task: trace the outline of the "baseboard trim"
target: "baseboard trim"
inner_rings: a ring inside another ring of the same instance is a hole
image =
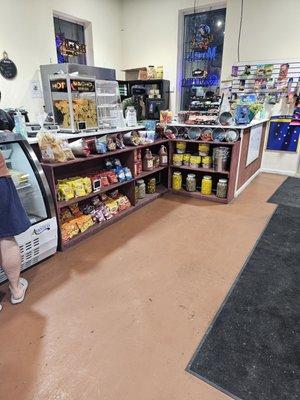
[[[244,191],[245,189],[252,181],[254,179],[260,174],[261,170],[262,169],[258,169],[242,186],[236,191],[234,197],[237,197],[240,193]]]
[[[261,172],[277,174],[290,176],[294,177],[300,175],[297,172],[288,170],[280,170],[268,168],[261,168],[260,170]]]

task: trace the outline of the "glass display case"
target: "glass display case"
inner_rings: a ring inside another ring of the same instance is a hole
[[[98,128],[98,122],[95,89],[95,79],[92,78],[66,75],[55,75],[49,77],[53,113],[56,124],[60,125],[60,130],[73,133],[84,130]]]
[[[96,80],[96,92],[97,106],[99,125],[100,128],[121,128],[125,127],[125,120],[124,120],[120,94],[118,82],[116,81]]]
[[[22,262],[22,270],[31,266],[45,258],[55,253],[57,248],[57,224],[53,202],[49,187],[43,171],[33,151],[26,140],[21,136],[10,132],[4,132],[0,131],[0,149],[5,159],[8,168],[22,203],[26,211],[32,225],[27,231],[17,236],[17,240],[20,247]],[[0,282],[7,279],[0,265]]]

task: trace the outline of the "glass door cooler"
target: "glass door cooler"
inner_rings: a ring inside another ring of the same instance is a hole
[[[57,221],[55,215],[53,202],[50,190],[42,168],[29,144],[22,136],[9,132],[0,131],[0,149],[4,156],[6,163],[23,205],[31,222],[31,227],[25,232],[16,237],[18,243],[20,247],[22,262],[22,270],[27,268],[52,255],[57,251]],[[0,265],[0,283],[6,279],[4,272]]]

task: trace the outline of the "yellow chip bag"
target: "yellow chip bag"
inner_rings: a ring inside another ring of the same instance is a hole
[[[85,190],[86,194],[90,194],[93,191],[92,186],[91,179],[87,177],[83,178],[82,179]]]

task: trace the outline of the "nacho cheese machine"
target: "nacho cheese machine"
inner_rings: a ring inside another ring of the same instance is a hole
[[[4,132],[0,131],[0,149],[4,156],[8,168],[22,203],[26,211],[31,223],[31,227],[25,232],[16,237],[21,253],[22,270],[30,267],[55,253],[57,249],[57,222],[50,190],[42,168],[28,142],[20,135],[9,132]],[[0,282],[7,279],[0,265]]]

